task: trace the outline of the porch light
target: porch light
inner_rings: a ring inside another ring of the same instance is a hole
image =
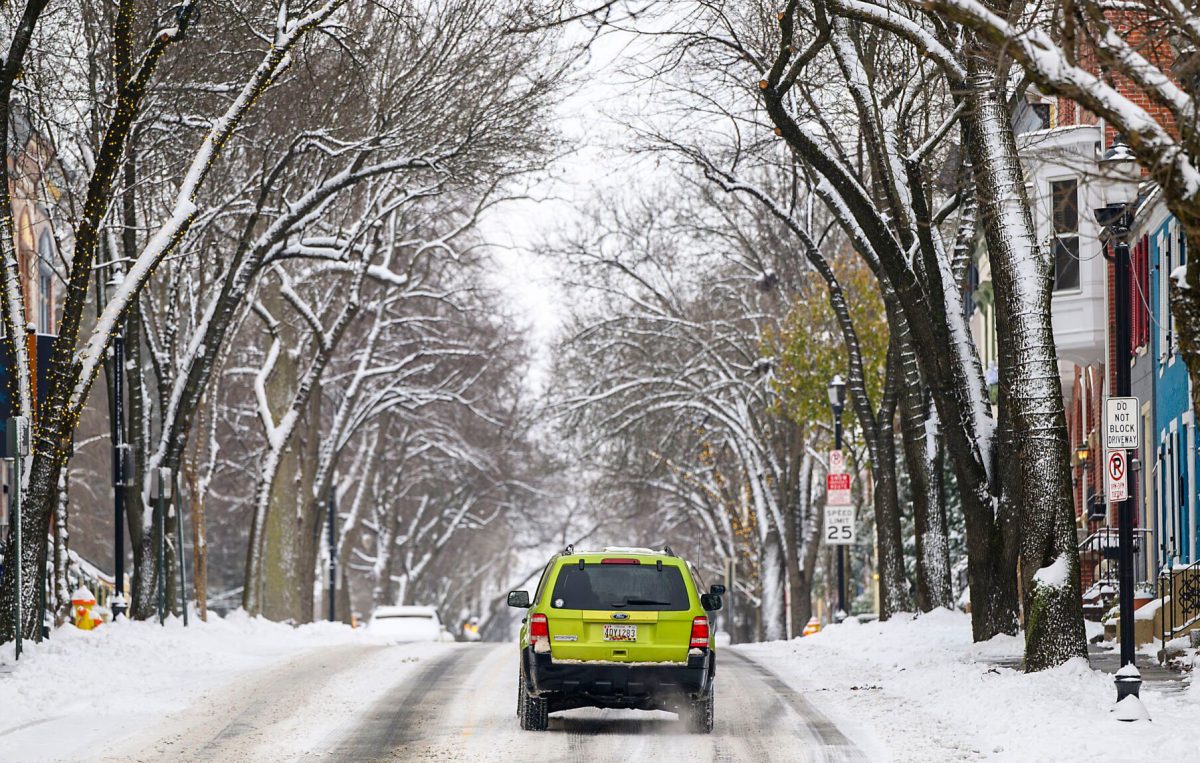
[[[1089,445],[1085,440],[1076,447],[1074,455],[1076,460],[1076,464],[1082,468],[1088,464],[1090,457],[1090,449]]]

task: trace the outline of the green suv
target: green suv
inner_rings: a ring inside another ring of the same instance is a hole
[[[720,609],[724,587],[714,585],[707,593],[693,567],[666,548],[661,552],[640,548],[607,548],[602,551],[579,551],[569,546],[546,565],[531,601],[528,591],[509,592],[508,605],[528,610],[520,634],[521,659],[517,710],[523,729],[546,730],[549,713],[581,707],[663,709],[678,712],[696,732],[712,731],[715,658],[709,613]]]

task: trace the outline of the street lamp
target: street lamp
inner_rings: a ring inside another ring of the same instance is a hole
[[[1094,210],[1096,220],[1103,229],[1102,242],[1113,251],[1116,323],[1114,359],[1116,397],[1130,396],[1130,273],[1129,242],[1135,204],[1140,183],[1140,172],[1130,149],[1119,136],[1098,161],[1100,171],[1103,206]],[[1117,501],[1118,530],[1119,630],[1121,668],[1116,677],[1117,701],[1139,695],[1141,680],[1135,665],[1133,583],[1133,533],[1132,500]]]
[[[1082,441],[1075,449],[1075,457],[1077,465],[1082,469],[1085,469],[1089,463],[1090,459],[1090,449],[1089,445],[1086,441]]]
[[[842,440],[843,434],[841,417],[844,410],[846,391],[846,384],[840,374],[834,376],[828,385],[827,392],[834,419],[834,431],[835,449],[840,451],[842,447]],[[845,545],[837,545],[837,612],[834,619],[840,622],[847,615],[846,596],[845,565]]]
[[[846,388],[846,384],[840,374],[834,376],[828,385],[827,391],[831,408],[835,415],[835,422],[840,427],[840,416],[844,408]],[[840,449],[840,441],[837,445]]]

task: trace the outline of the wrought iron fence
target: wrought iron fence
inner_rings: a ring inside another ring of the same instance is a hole
[[[1161,639],[1164,650],[1167,642],[1189,630],[1195,628],[1200,617],[1200,561],[1187,566],[1164,570],[1158,580],[1158,595],[1162,601],[1161,624]]]

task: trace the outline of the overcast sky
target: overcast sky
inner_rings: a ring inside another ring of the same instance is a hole
[[[630,38],[613,35],[597,39],[576,77],[577,83],[559,106],[557,119],[571,153],[555,163],[549,176],[538,181],[530,194],[541,201],[512,201],[495,208],[481,223],[481,231],[489,243],[496,266],[494,282],[508,297],[519,321],[529,328],[535,354],[535,366],[531,386],[542,390],[553,344],[565,315],[565,296],[555,282],[555,263],[534,250],[575,225],[590,200],[633,191],[650,175],[643,162],[626,150],[632,138],[621,122],[635,107],[636,89],[620,71],[630,55]]]

